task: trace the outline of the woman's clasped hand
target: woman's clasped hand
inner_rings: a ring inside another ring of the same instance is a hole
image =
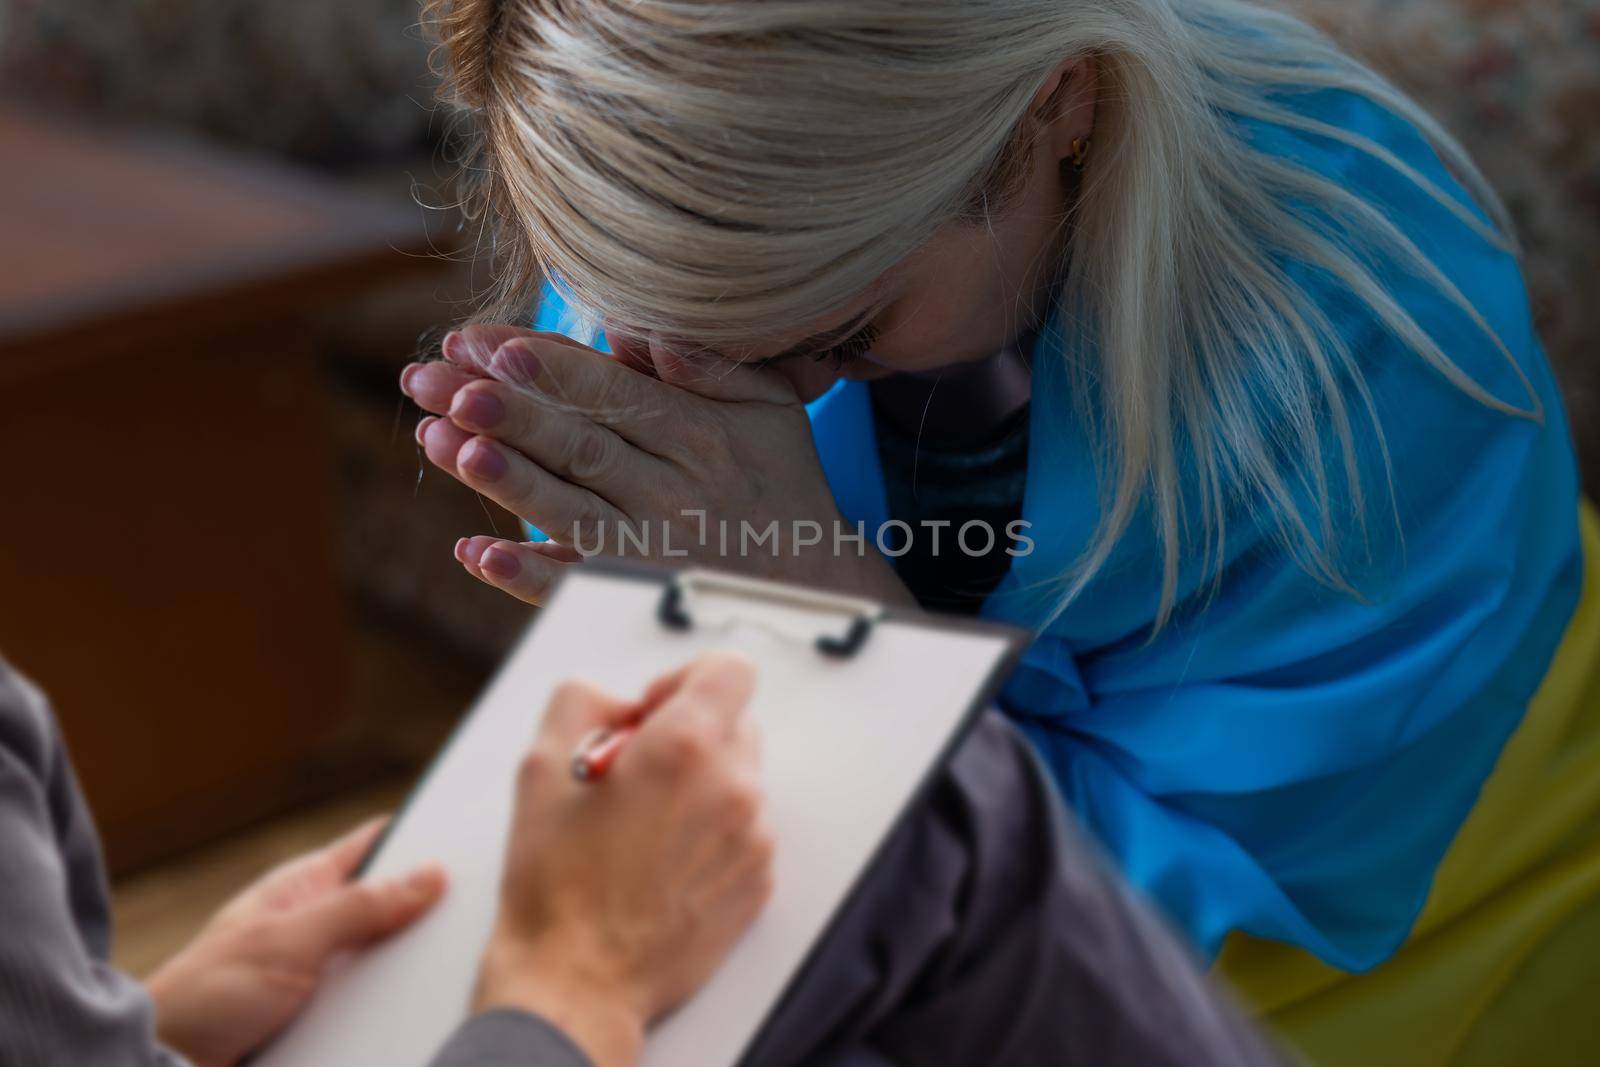
[[[464,537],[457,543],[456,557],[474,576],[529,603],[540,603],[561,568],[594,554],[716,564],[759,576],[901,600],[908,596],[883,558],[841,518],[816,454],[804,406],[790,382],[775,369],[704,360],[653,343],[629,346],[614,358],[562,336],[505,326],[470,326],[445,338],[443,360],[411,364],[402,375],[401,388],[426,412],[416,437],[430,462],[551,537],[549,542],[518,542],[490,536]]]

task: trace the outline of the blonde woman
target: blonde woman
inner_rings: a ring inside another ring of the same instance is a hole
[[[473,202],[500,269],[482,321],[447,338],[444,361],[408,367],[402,387],[428,411],[417,435],[432,462],[552,535],[545,543],[463,538],[456,555],[474,576],[535,604],[557,572],[596,548],[689,559],[1024,624],[1038,637],[1000,702],[1039,749],[1067,802],[1142,889],[1314,1057],[1327,1063],[1570,1062],[1600,958],[1600,701],[1596,523],[1583,513],[1560,398],[1533,330],[1505,212],[1455,142],[1400,93],[1289,15],[1238,0],[436,0],[451,95],[474,119]],[[520,327],[545,277],[534,331]]]

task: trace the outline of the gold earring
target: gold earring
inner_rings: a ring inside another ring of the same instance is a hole
[[[1085,169],[1087,157],[1091,146],[1091,140],[1087,138],[1075,138],[1071,143],[1071,164],[1074,170],[1080,173]]]

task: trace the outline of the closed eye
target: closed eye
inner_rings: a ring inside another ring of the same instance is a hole
[[[829,362],[837,368],[857,361],[866,356],[877,342],[879,332],[871,325],[867,325],[844,341],[810,357],[817,362]]]
[[[750,367],[766,367],[802,357],[817,360],[837,359],[844,363],[865,354],[876,341],[878,335],[868,321],[881,309],[881,304],[863,311],[847,324],[807,339],[780,354],[762,359],[745,362]]]

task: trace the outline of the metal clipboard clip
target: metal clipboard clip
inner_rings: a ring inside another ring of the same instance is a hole
[[[691,601],[703,593],[716,593],[730,597],[845,616],[849,620],[842,633],[819,633],[810,642],[821,655],[847,660],[861,649],[884,614],[883,605],[869,599],[804,590],[779,583],[690,568],[673,576],[667,582],[657,608],[657,618],[665,628],[687,632],[697,625],[690,609]],[[725,627],[752,620],[733,615],[724,617],[713,625]],[[763,622],[753,622],[786,638],[795,636]]]

